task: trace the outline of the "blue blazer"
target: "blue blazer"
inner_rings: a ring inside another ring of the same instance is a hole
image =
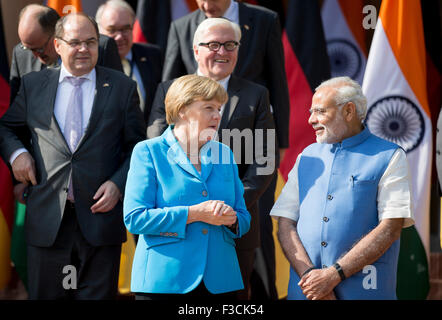
[[[173,134],[171,125],[161,136],[138,143],[133,150],[125,191],[124,206],[124,221],[129,231],[134,234],[140,234],[134,258],[131,282],[131,291],[136,292],[161,293],[186,293],[194,289],[202,280],[210,293],[222,293],[242,289],[243,285],[240,269],[236,254],[234,238],[239,238],[248,231],[250,224],[250,215],[247,210],[243,196],[243,185],[238,176],[238,170],[231,150],[225,145],[218,142],[210,141],[201,148],[201,174],[192,165]],[[225,226],[216,226],[201,222],[187,223],[188,207],[208,200],[222,200],[237,212],[238,227],[236,234]]]

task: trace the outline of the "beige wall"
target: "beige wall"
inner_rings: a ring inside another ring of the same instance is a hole
[[[43,3],[43,0],[38,1],[34,0],[0,0],[1,7],[2,11],[5,36],[7,51],[9,60],[8,62],[9,64],[11,60],[12,48],[20,41],[17,34],[18,20],[18,15],[21,9],[28,4],[33,3]]]

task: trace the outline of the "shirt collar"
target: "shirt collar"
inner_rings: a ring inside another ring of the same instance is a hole
[[[128,53],[125,57],[129,62],[132,60],[132,55],[133,57],[132,52],[130,49]]]
[[[364,129],[359,133],[353,136],[343,140],[344,141],[337,143],[333,144],[334,148],[338,147],[345,148],[350,148],[359,144],[360,144],[366,140],[371,134],[368,128],[364,126]]]
[[[59,83],[63,82],[66,77],[75,77],[65,68],[63,63],[61,63],[61,67],[59,79]],[[96,79],[96,74],[95,67],[92,71],[79,77],[84,78],[90,80],[94,83]]]
[[[238,24],[239,24],[239,14],[238,3],[235,1],[231,0],[230,3],[230,5],[223,16],[225,18],[229,19],[229,20]]]
[[[227,92],[228,85],[231,75],[227,76],[227,77],[220,80],[217,80],[217,81]],[[201,76],[205,76],[198,68],[197,71],[197,75]]]

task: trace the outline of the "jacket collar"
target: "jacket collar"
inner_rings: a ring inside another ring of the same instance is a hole
[[[212,169],[212,159],[211,157],[213,148],[217,147],[216,143],[212,141],[207,142],[200,150],[201,173],[199,173],[190,161],[186,154],[181,147],[173,132],[174,125],[170,125],[164,132],[161,137],[166,145],[169,146],[167,153],[167,158],[170,163],[175,163],[188,173],[200,180],[206,181]]]

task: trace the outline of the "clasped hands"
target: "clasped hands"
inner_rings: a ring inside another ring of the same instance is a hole
[[[16,199],[22,203],[26,203],[23,197],[26,187],[30,184],[35,185],[37,184],[36,177],[36,172],[34,160],[28,152],[23,152],[15,159],[11,165],[14,176],[16,180],[22,182],[14,187],[14,194]],[[107,212],[113,209],[121,197],[120,191],[116,184],[110,180],[108,180],[101,185],[96,192],[93,198],[97,202],[90,207],[92,213]]]
[[[232,207],[224,203],[224,201],[218,200],[208,200],[195,205],[189,207],[189,214],[188,223],[199,221],[205,222],[209,224],[216,225],[221,225],[230,226],[236,223],[237,218],[236,211],[234,211]]]
[[[338,272],[332,267],[328,267],[330,268],[316,269],[312,270],[302,277],[298,284],[302,290],[304,295],[310,300],[337,300],[333,290],[339,283],[341,281]]]

